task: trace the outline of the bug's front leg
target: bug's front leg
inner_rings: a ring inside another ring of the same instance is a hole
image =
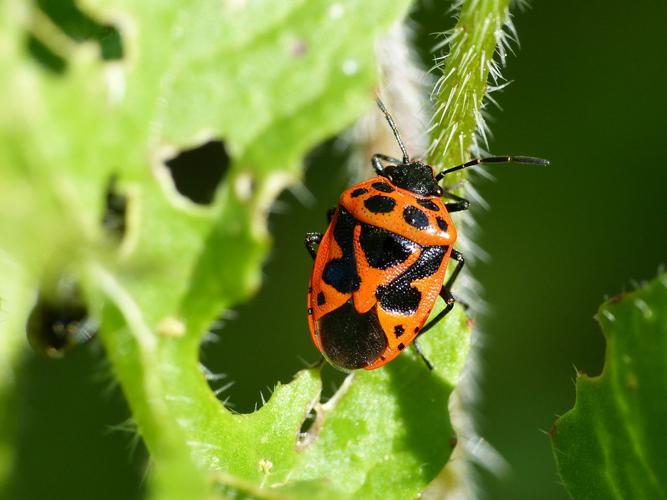
[[[381,174],[384,169],[383,164],[382,166],[382,161],[385,161],[391,164],[395,165],[399,165],[402,163],[401,160],[382,154],[374,154],[371,160],[372,165],[374,169],[377,174]]]
[[[467,210],[470,204],[469,200],[456,195],[445,189],[444,188],[443,197],[449,199],[454,200],[454,203],[446,203],[445,206],[448,212],[451,213]]]
[[[316,246],[321,242],[323,235],[320,233],[312,232],[314,233],[307,233],[304,241],[306,249],[307,249],[314,261],[316,255]]]

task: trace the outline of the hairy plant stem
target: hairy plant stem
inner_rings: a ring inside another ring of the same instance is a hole
[[[467,0],[461,5],[458,23],[452,30],[446,33],[439,47],[450,46],[447,54],[436,59],[440,77],[434,88],[435,110],[430,136],[431,141],[427,157],[428,162],[441,168],[461,163],[469,158],[469,151],[474,146],[478,147],[478,140],[486,141],[486,127],[483,116],[484,102],[489,93],[488,83],[489,75],[494,82],[500,79],[500,67],[504,62],[508,36],[506,29],[509,25],[508,0]],[[493,57],[497,49],[498,57]]]
[[[458,22],[453,29],[445,33],[442,41],[435,49],[449,48],[445,54],[436,58],[436,71],[439,77],[432,93],[435,111],[429,131],[430,144],[425,160],[439,171],[464,162],[470,158],[472,149],[474,155],[480,155],[486,144],[486,126],[484,122],[484,105],[490,91],[489,78],[496,84],[501,80],[500,67],[504,64],[508,41],[514,33],[509,16],[509,0],[466,0],[459,3]],[[470,414],[468,401],[473,398],[474,384],[469,383],[476,367],[475,353],[471,350],[461,380],[452,395],[449,405],[451,421],[460,440],[448,464],[424,493],[425,498],[457,498],[474,496],[474,485],[469,462],[473,459],[492,469],[498,460],[492,449],[477,445],[482,444],[476,437],[475,426]],[[463,170],[448,176],[446,183],[456,190],[468,172]],[[463,250],[475,247],[467,242],[471,232],[464,230],[459,246]],[[461,221],[461,226],[466,227],[466,218]]]

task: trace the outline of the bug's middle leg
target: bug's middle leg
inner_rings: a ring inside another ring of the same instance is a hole
[[[417,336],[420,336],[437,324],[440,321],[451,311],[457,299],[455,299],[451,292],[451,288],[454,284],[464,265],[464,259],[462,254],[456,250],[452,250],[450,257],[457,261],[457,265],[449,278],[440,291],[440,296],[442,297],[446,304],[445,308],[423,327]],[[467,308],[465,304],[463,304]]]
[[[316,247],[321,242],[323,235],[320,233],[313,232],[311,233],[307,233],[305,239],[304,243],[307,250],[310,254],[314,261],[317,252]]]

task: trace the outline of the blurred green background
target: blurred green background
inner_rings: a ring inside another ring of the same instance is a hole
[[[649,279],[665,261],[667,237],[667,173],[661,152],[667,104],[663,89],[667,71],[666,3],[642,0],[629,4],[618,1],[533,1],[531,9],[513,11],[521,45],[503,73],[513,83],[496,97],[504,111],[492,109],[492,152],[543,156],[552,160],[552,169],[496,167],[493,171],[496,181],[481,180],[477,186],[492,209],[475,211],[482,229],[477,241],[491,258],[474,266],[474,274],[484,287],[487,312],[476,318],[482,334],[477,418],[481,434],[506,460],[510,469],[500,477],[480,470],[484,499],[567,498],[558,481],[546,432],[555,418],[573,405],[575,368],[594,375],[601,370],[605,343],[592,317],[604,297],[632,288],[632,280]],[[124,423],[129,415],[120,394],[110,381],[99,347],[94,346],[71,353],[62,361],[45,360],[28,353],[21,375],[18,406],[14,428],[18,441],[17,467],[7,498],[33,499],[70,498],[142,498],[146,455]],[[250,411],[278,380],[287,381],[305,363],[319,359],[309,337],[305,317],[305,293],[311,262],[303,247],[304,232],[325,229],[325,213],[349,182],[346,166],[347,154],[335,139],[315,149],[308,158],[304,189],[283,193],[269,221],[275,248],[265,268],[265,283],[254,299],[226,317],[213,342],[203,347],[202,360],[213,372],[225,372],[235,385],[220,395],[238,411]],[[421,58],[430,67],[433,33],[454,24],[444,5],[423,0],[412,15]],[[328,371],[329,384],[336,384],[336,375]]]

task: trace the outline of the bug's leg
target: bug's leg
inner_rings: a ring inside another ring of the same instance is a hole
[[[321,241],[323,236],[322,233],[307,233],[304,241],[306,249],[307,249],[313,259],[315,259],[316,255],[316,247]]]
[[[453,248],[450,255],[450,258],[457,261],[457,265],[449,278],[443,287],[443,290],[447,290],[448,294],[451,290],[464,265],[465,261],[463,255]]]
[[[446,303],[446,307],[439,313],[429,322],[422,328],[418,334],[418,337],[422,335],[429,330],[445,317],[452,309],[454,305],[455,299],[448,290],[447,292],[443,286],[440,295]]]
[[[443,197],[450,199],[455,201],[452,203],[446,203],[445,206],[448,212],[450,213],[467,210],[470,204],[469,200],[456,195],[452,193],[445,188],[443,191]]]
[[[382,154],[374,154],[371,160],[372,165],[377,174],[381,174],[384,168],[381,162],[384,161],[391,164],[398,165],[402,163],[402,161],[398,159]]]
[[[328,210],[327,211],[327,222],[330,223],[331,223],[332,220],[337,208],[335,207],[333,207]]]
[[[447,281],[441,290],[440,295],[446,303],[446,307],[439,313],[428,323],[422,328],[418,335],[420,336],[433,327],[449,313],[452,309],[456,300],[451,293],[451,288],[456,280],[464,265],[464,259],[461,253],[455,250],[452,250],[450,257],[458,262],[457,263],[456,267]],[[467,309],[467,305],[463,304]]]
[[[433,365],[428,359],[423,352],[417,340],[415,339],[412,344],[418,354],[424,362],[429,370],[433,370]]]
[[[303,361],[306,366],[307,369],[320,369],[325,365],[326,361],[326,360],[322,354],[317,362],[311,363],[307,363],[305,360]]]

